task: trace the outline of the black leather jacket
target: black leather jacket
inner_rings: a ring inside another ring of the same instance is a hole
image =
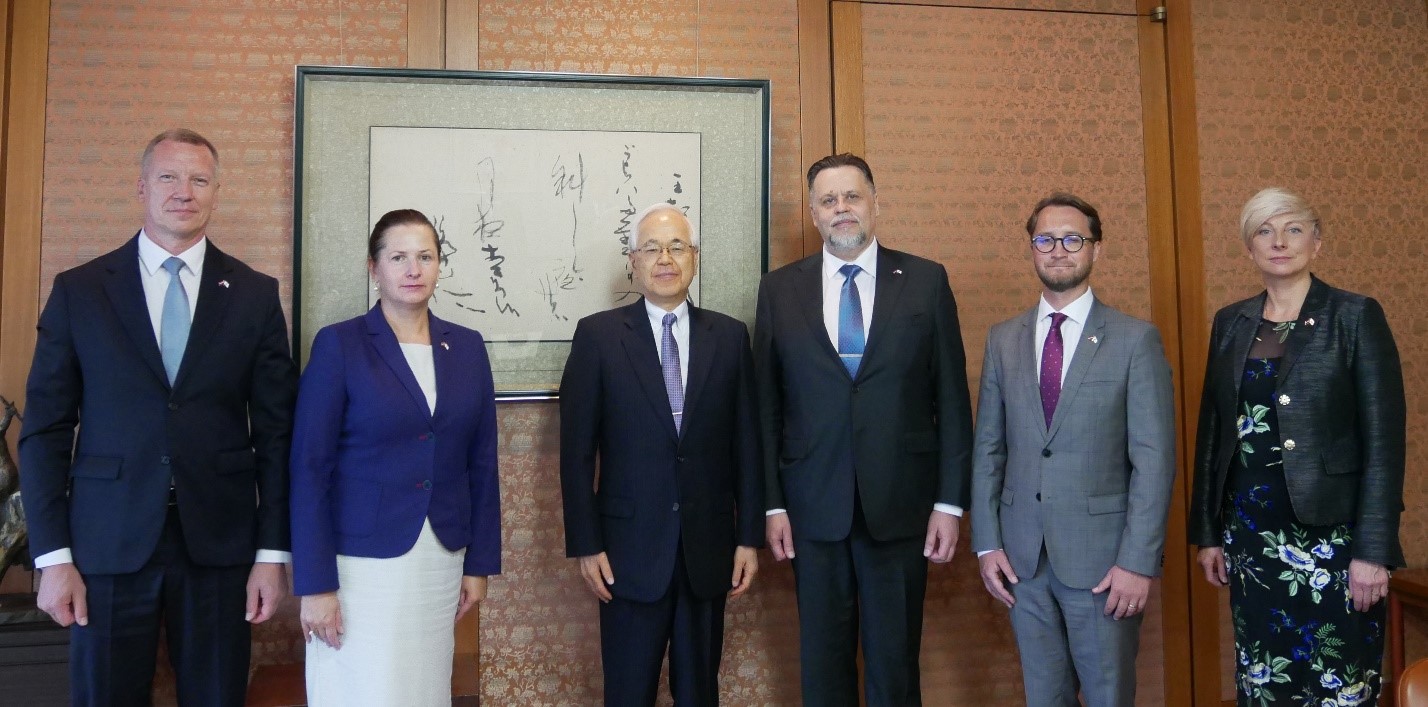
[[[1296,326],[1289,334],[1275,392],[1284,470],[1293,511],[1300,522],[1314,526],[1354,522],[1351,557],[1395,567],[1403,566],[1404,558],[1398,536],[1405,462],[1405,399],[1398,351],[1381,306],[1375,299],[1333,288],[1314,277]],[[1236,423],[1239,383],[1267,295],[1262,294],[1220,309],[1213,323],[1197,436],[1189,542],[1204,547],[1223,545],[1221,512],[1226,478],[1237,444]]]

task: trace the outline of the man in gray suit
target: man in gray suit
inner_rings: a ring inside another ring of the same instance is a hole
[[[1070,194],[1054,194],[1038,203],[1027,222],[1033,264],[1043,286],[1039,306],[993,327],[988,336],[981,381],[973,460],[972,530],[983,582],[990,593],[1009,607],[1022,661],[1027,704],[1042,707],[1077,705],[1078,690],[1092,707],[1134,704],[1134,668],[1140,625],[1153,577],[1159,572],[1175,466],[1173,394],[1170,372],[1156,328],[1097,301],[1088,283],[1102,247],[1100,216],[1092,206]]]

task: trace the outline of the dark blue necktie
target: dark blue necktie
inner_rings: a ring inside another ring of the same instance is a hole
[[[841,267],[838,272],[846,277],[842,286],[839,307],[838,352],[841,360],[851,376],[855,377],[859,369],[865,346],[862,306],[859,292],[855,282],[855,277],[861,270],[860,266],[850,263]]]

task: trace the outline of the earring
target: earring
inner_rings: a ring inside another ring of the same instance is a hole
[[[372,290],[373,292],[377,292],[379,288],[377,284],[374,283],[372,286]]]
[[[439,289],[440,287],[440,283],[438,282],[434,284],[434,289]]]

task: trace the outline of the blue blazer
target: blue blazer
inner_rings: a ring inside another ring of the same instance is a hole
[[[294,591],[300,596],[337,590],[336,554],[387,559],[410,551],[428,517],[439,541],[448,549],[466,548],[463,574],[486,577],[500,572],[500,538],[496,443],[497,430],[492,375],[483,340],[478,332],[429,316],[438,399],[435,412],[431,410],[379,306],[374,306],[366,315],[325,327],[316,335],[299,391],[290,464]]]

